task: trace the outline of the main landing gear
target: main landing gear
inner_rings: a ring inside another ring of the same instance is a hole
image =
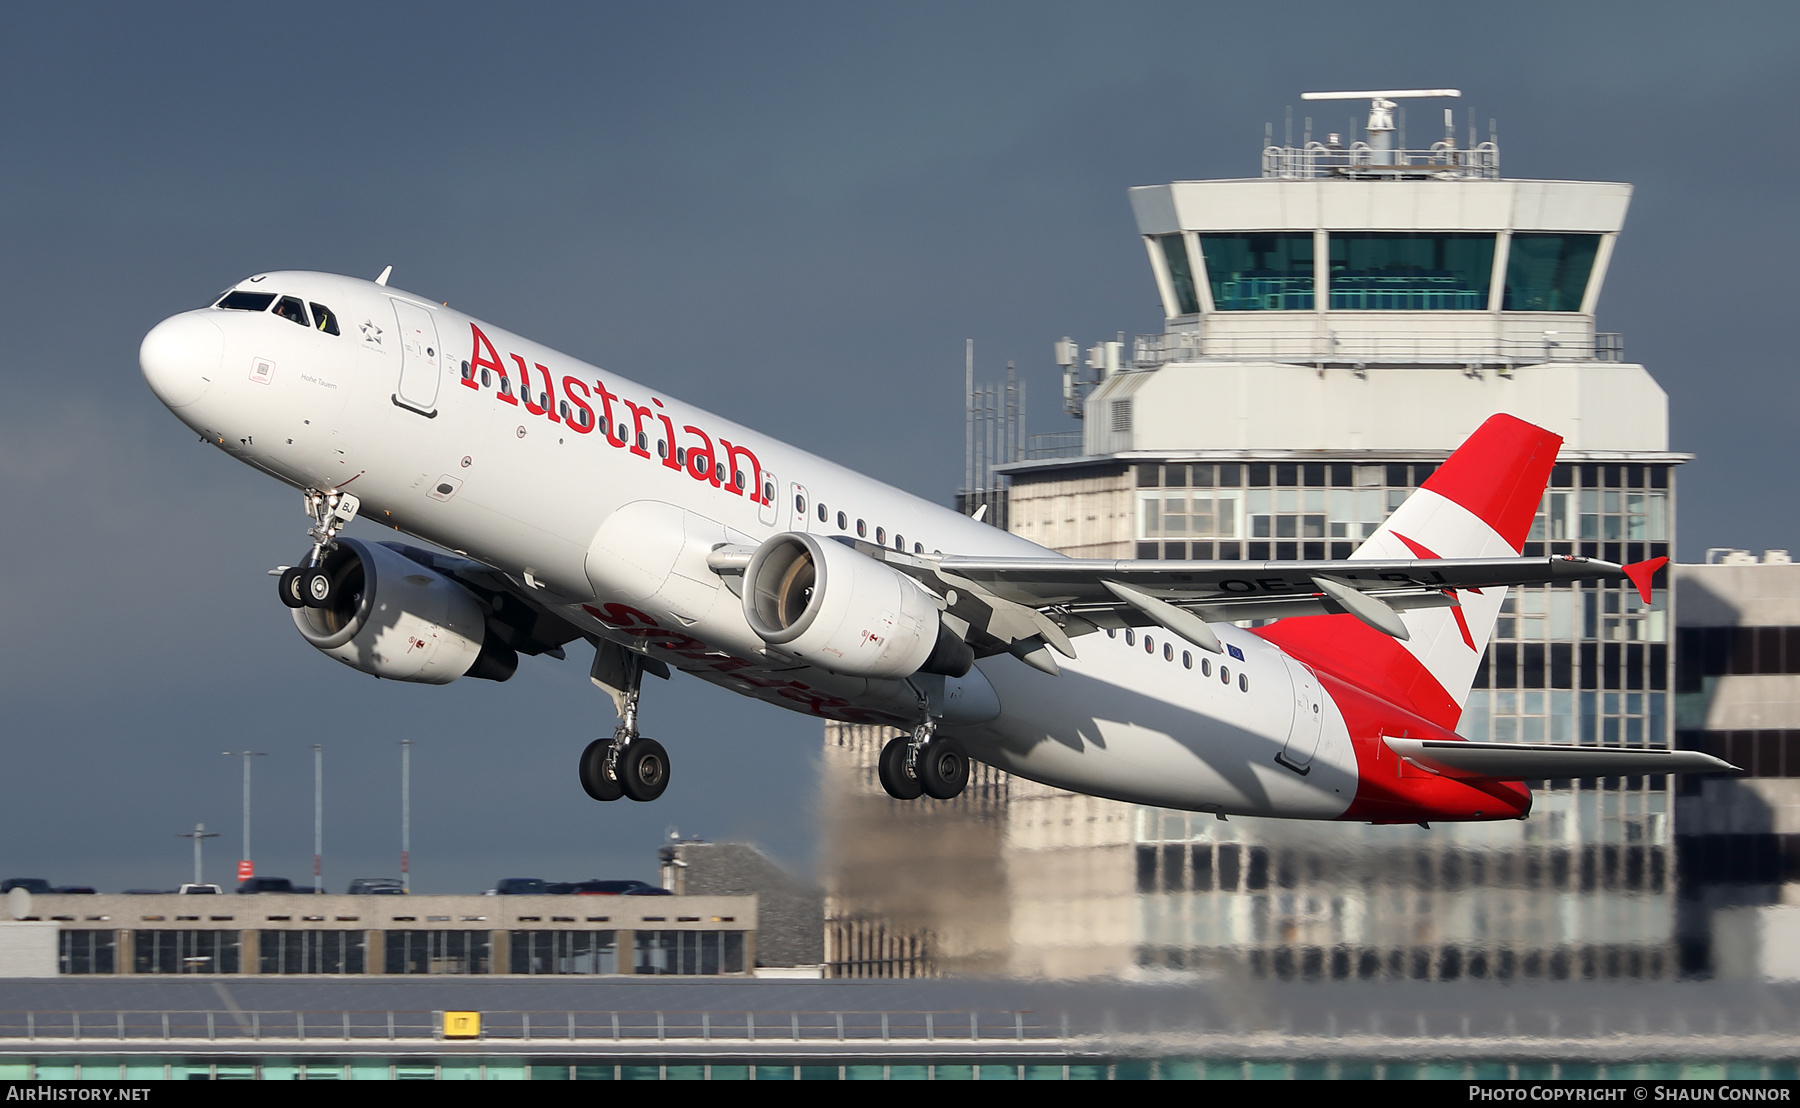
[[[637,715],[642,673],[642,662],[628,652],[622,652],[626,660],[624,693],[619,725],[610,739],[597,739],[588,745],[579,759],[579,775],[583,789],[596,801],[613,801],[623,796],[642,802],[652,801],[661,796],[669,783],[670,767],[667,752],[659,742],[640,736],[637,730]]]
[[[335,489],[327,490],[308,489],[304,491],[305,509],[314,522],[307,533],[313,540],[312,551],[303,565],[283,570],[279,576],[278,589],[282,602],[290,608],[328,608],[335,601],[342,582],[331,575],[323,566],[325,556],[334,549],[337,535],[357,514],[361,503],[356,496]]]
[[[895,799],[912,800],[923,794],[939,800],[953,799],[963,791],[970,774],[970,763],[962,743],[952,736],[935,734],[936,724],[927,716],[911,734],[894,738],[883,747],[878,764],[878,775],[885,791]]]

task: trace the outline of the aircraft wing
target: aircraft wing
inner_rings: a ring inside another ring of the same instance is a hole
[[[1519,744],[1383,737],[1384,743],[1402,757],[1429,771],[1461,779],[1518,780],[1712,772],[1741,772],[1739,768],[1704,752],[1681,750],[1606,748],[1564,745]]]
[[[1626,566],[1575,555],[1528,558],[1418,559],[1285,562],[1118,560],[1042,558],[916,557],[870,547],[866,551],[909,573],[950,602],[948,610],[1018,654],[1017,644],[1034,637],[1070,657],[1069,638],[1098,629],[1158,625],[1214,652],[1223,650],[1206,623],[1321,614],[1348,614],[1397,639],[1409,637],[1399,613],[1409,609],[1456,606],[1456,592],[1590,579],[1631,579],[1648,603],[1651,577],[1668,559],[1655,559]],[[997,624],[984,618],[984,611],[1003,615]]]
[[[1186,604],[1251,603],[1323,596],[1315,580],[1321,576],[1373,595],[1547,584],[1580,579],[1616,579],[1630,576],[1625,566],[1572,555],[1534,558],[1427,559],[1335,561],[1146,561],[1049,558],[979,558],[946,556],[935,562],[939,575],[973,581],[1002,599],[1035,606],[1117,605],[1117,599],[1103,584],[1107,581],[1123,584],[1163,599]]]

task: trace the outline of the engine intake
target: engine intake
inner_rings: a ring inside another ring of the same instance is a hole
[[[488,634],[481,601],[457,582],[387,546],[340,538],[322,565],[334,582],[333,600],[327,608],[293,608],[293,620],[307,643],[350,667],[381,678],[419,683],[446,684],[463,676],[504,681],[517,669],[518,653]]]
[[[769,538],[758,549],[745,570],[744,612],[756,635],[787,654],[835,673],[874,678],[906,677],[922,671],[953,676],[966,675],[974,659],[971,649],[941,622],[938,601],[913,579],[843,544],[800,533],[786,533]]]

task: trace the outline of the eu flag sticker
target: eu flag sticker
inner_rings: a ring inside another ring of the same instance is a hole
[[[1229,654],[1232,658],[1240,661],[1244,661],[1245,657],[1243,653],[1237,646],[1233,645],[1227,644],[1226,648]]]

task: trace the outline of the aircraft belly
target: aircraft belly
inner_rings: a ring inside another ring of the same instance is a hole
[[[1106,648],[1112,644],[1095,636],[1077,641],[1084,659],[1062,662],[1062,674],[1051,678],[1009,658],[981,663],[1006,710],[1001,718],[967,738],[971,756],[1043,783],[1122,800],[1188,810],[1324,819],[1340,816],[1355,796],[1356,774],[1348,733],[1334,705],[1327,702],[1319,746],[1305,775],[1275,761],[1288,741],[1291,701],[1280,654],[1271,648],[1255,653],[1245,644],[1253,690],[1265,678],[1272,687],[1259,697],[1160,660]]]

